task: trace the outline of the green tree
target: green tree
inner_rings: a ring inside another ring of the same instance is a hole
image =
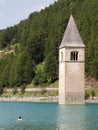
[[[55,82],[53,81],[57,80],[58,76],[58,70],[57,72],[58,67],[56,66],[58,66],[57,61],[55,55],[51,54],[53,53],[48,53],[48,55],[45,61],[45,72],[48,82],[48,83]]]
[[[95,91],[93,89],[91,92],[92,97],[93,99],[96,95]]]

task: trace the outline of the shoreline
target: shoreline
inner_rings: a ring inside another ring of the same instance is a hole
[[[97,105],[98,101],[98,100],[95,100],[89,99],[85,101],[85,103],[89,103],[93,104],[96,103]]]
[[[27,97],[23,96],[25,97],[11,96],[13,97],[0,97],[0,102],[33,102],[31,103],[35,102],[33,103],[37,102],[41,102],[50,103],[48,102],[53,103],[57,103],[58,101],[58,96],[53,96],[43,97],[45,96],[39,97]],[[84,102],[88,104],[90,103],[91,104],[98,103],[98,100],[93,100],[95,99],[91,100],[93,99],[89,99]]]
[[[0,97],[0,102],[58,102],[58,96],[54,96],[44,97],[21,97],[14,96],[10,97]]]

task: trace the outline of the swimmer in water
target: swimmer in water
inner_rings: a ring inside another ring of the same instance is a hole
[[[19,115],[18,120],[22,120],[22,117],[20,116]]]

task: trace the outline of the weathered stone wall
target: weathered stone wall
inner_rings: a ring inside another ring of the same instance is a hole
[[[65,61],[64,63],[65,59],[65,48],[63,48],[59,50],[59,104],[65,104],[65,92],[66,94],[65,89],[65,73],[66,75],[65,70]],[[63,57],[62,55],[63,53]]]
[[[65,104],[65,62],[63,62],[65,59],[65,48],[61,48],[63,49],[60,49],[59,54],[59,104]],[[62,55],[63,53],[63,57]]]
[[[84,62],[85,58],[83,57],[85,57],[84,53],[85,49],[83,48],[62,48],[61,50],[60,48],[59,59],[59,104],[84,104],[84,93],[85,79],[84,74],[85,76],[84,72],[85,72],[84,68],[85,64]],[[71,51],[78,51],[78,61],[71,61],[70,59],[70,55]],[[62,55],[63,53],[63,57],[62,59]]]
[[[67,94],[65,98],[65,104],[84,104],[85,102],[84,101],[84,97],[83,92],[77,92],[79,93],[75,92],[67,92]]]

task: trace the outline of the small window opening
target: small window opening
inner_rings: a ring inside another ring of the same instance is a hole
[[[78,52],[76,51],[72,51],[70,57],[71,61],[78,61]]]

